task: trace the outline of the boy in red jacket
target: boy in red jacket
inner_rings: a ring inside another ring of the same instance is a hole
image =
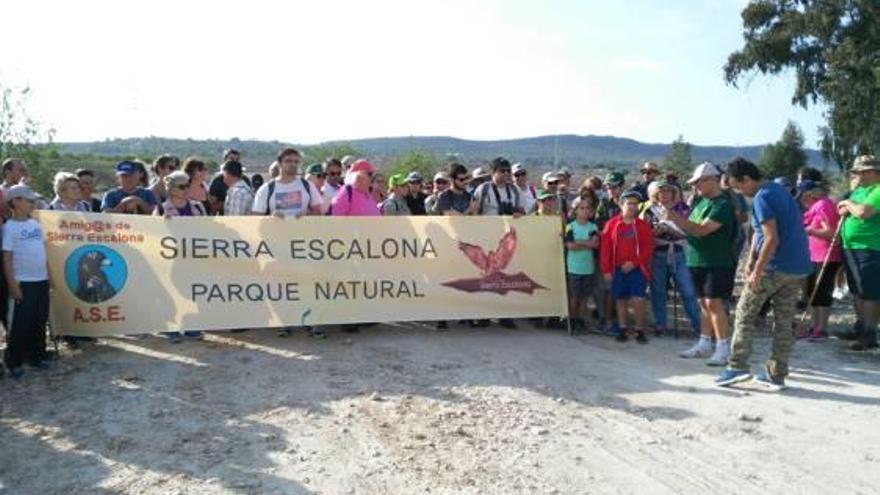
[[[638,217],[639,205],[642,199],[639,191],[629,190],[621,195],[622,209],[620,214],[610,219],[604,226],[600,241],[601,270],[605,278],[611,285],[612,296],[615,301],[620,328],[615,340],[624,343],[627,339],[627,310],[632,308],[637,343],[647,343],[644,329],[646,305],[645,300],[653,250],[653,238],[650,225]]]

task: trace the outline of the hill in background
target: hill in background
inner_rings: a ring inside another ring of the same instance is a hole
[[[325,156],[328,149],[351,149],[380,163],[386,163],[412,150],[417,150],[434,155],[444,162],[451,158],[470,164],[500,156],[542,168],[548,168],[553,165],[573,167],[632,168],[649,159],[660,160],[669,153],[670,145],[645,143],[630,139],[607,136],[558,135],[504,140],[482,141],[461,139],[450,137],[390,137],[335,141],[313,145],[298,145],[276,141],[242,140],[235,138],[228,140],[210,140],[176,139],[155,137],[116,139],[95,142],[73,143],[58,143],[59,151],[66,155],[82,155],[98,157],[135,157],[150,159],[162,153],[169,153],[183,157],[196,155],[211,161],[219,161],[225,148],[236,148],[244,152],[244,159],[250,166],[267,167],[281,147],[292,146],[302,148],[308,155]],[[753,161],[759,158],[763,146],[694,146],[691,151],[694,163],[707,160],[722,163],[736,156],[743,156]],[[822,167],[826,163],[817,150],[807,150],[811,165]]]

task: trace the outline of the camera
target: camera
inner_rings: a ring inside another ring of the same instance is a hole
[[[509,202],[502,202],[499,206],[499,215],[509,216],[513,215],[515,211],[513,204]]]

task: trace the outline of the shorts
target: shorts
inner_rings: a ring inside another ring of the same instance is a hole
[[[876,251],[864,249],[843,249],[848,283],[851,293],[861,299],[871,301],[880,301],[880,251]]]
[[[816,307],[831,307],[833,299],[833,292],[835,285],[835,279],[841,264],[840,262],[828,262],[820,280],[818,282],[818,288],[816,288],[816,281],[822,268],[822,263],[813,262],[813,272],[807,277],[807,289],[806,293],[807,297],[812,296],[815,289],[815,295],[813,296],[811,306]]]
[[[595,275],[591,274],[587,275],[583,274],[579,274],[567,273],[567,285],[569,298],[574,299],[585,299],[593,294],[595,287]]]
[[[735,278],[735,267],[689,267],[694,284],[697,297],[701,299],[720,299],[725,300],[731,298],[733,293]]]
[[[611,289],[613,300],[624,300],[632,298],[645,298],[647,291],[647,279],[639,268],[635,268],[628,273],[624,273],[620,268],[616,268],[611,283]]]

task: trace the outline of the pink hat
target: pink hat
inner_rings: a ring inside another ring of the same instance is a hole
[[[349,172],[355,173],[364,171],[372,173],[376,171],[375,167],[367,161],[363,159],[359,159],[353,164],[349,170]]]

